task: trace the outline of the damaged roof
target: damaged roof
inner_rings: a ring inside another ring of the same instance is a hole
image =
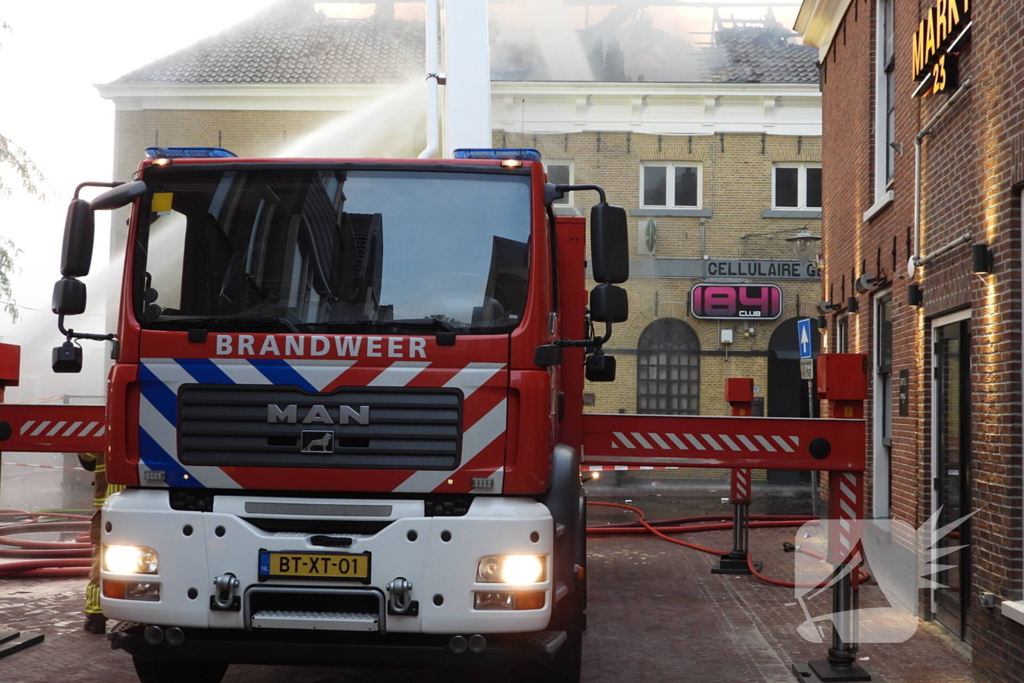
[[[796,34],[778,27],[739,27],[719,30],[715,35],[717,57],[709,68],[710,80],[717,82],[736,83],[817,83],[819,79],[817,62],[818,50],[812,47],[789,42]]]
[[[402,82],[422,74],[425,67],[425,46],[424,23],[375,18],[357,20],[332,19],[314,10],[312,3],[284,0],[232,28],[203,40],[118,78],[113,84],[354,84]]]

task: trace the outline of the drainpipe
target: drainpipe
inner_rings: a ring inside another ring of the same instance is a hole
[[[438,73],[438,62],[439,0],[426,0],[426,9],[425,25],[426,35],[426,105],[427,147],[419,154],[419,158],[432,158],[437,155],[440,147],[439,138],[439,131],[440,123],[439,119],[438,88],[442,78]]]
[[[932,130],[939,121],[967,92],[973,86],[969,77],[960,87],[934,115],[915,137],[915,175],[914,198],[914,253],[911,257],[908,266],[908,273],[912,278],[917,267],[924,265],[938,254],[933,255],[927,259],[921,256],[921,242],[920,238],[921,222],[922,182],[922,147],[924,139],[932,134]]]

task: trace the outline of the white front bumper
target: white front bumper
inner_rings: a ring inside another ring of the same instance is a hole
[[[551,575],[554,523],[546,506],[526,498],[476,497],[465,515],[426,517],[422,500],[391,500],[216,496],[212,513],[172,510],[167,491],[130,489],[109,498],[103,511],[103,544],[143,545],[157,551],[160,573],[150,576],[121,575],[103,571],[101,578],[160,582],[162,599],[156,602],[101,598],[103,613],[112,619],[165,626],[247,629],[245,610],[217,611],[210,609],[215,577],[229,573],[238,578],[241,601],[245,606],[246,591],[253,587],[367,588],[377,590],[387,599],[386,585],[398,576],[412,582],[412,599],[419,602],[418,616],[386,615],[381,630],[393,633],[514,633],[540,631],[547,627],[553,602]],[[259,550],[330,553],[339,551],[372,554],[370,584],[330,580],[257,580]],[[371,535],[337,534],[353,540],[352,546],[344,549],[315,546],[309,542],[312,533],[264,531],[244,521],[243,517],[320,521],[329,520],[390,522],[383,530]],[[477,564],[483,556],[512,554],[548,555],[547,582],[522,587],[476,583]],[[373,517],[246,513],[246,504],[283,503],[294,505],[391,506],[390,515]],[[483,611],[473,609],[474,591],[545,590],[545,608],[538,610],[510,611]]]

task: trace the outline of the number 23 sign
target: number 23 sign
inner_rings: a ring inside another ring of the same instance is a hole
[[[782,294],[780,288],[774,285],[734,285],[698,284],[693,287],[690,296],[690,309],[693,316],[702,319],[750,319],[771,320],[780,317],[782,308]]]

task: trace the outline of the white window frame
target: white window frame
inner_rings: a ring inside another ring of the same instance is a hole
[[[545,173],[547,173],[549,167],[553,165],[558,166],[568,166],[569,170],[569,177],[568,184],[575,184],[575,174],[574,161],[570,160],[544,159],[544,163]],[[565,194],[564,198],[553,203],[554,207],[570,207],[574,206],[574,193],[570,192]]]
[[[892,176],[887,171],[888,162],[891,152],[888,136],[888,109],[890,104],[888,90],[884,40],[886,32],[887,9],[891,7],[894,0],[876,0],[876,16],[875,39],[876,66],[874,101],[875,105],[874,118],[874,193],[873,198],[876,204],[884,199],[888,191]],[[893,135],[895,139],[895,129]]]
[[[930,431],[931,449],[931,515],[937,515],[938,511],[937,501],[938,497],[938,492],[935,485],[939,462],[938,450],[939,446],[939,419],[941,407],[939,405],[939,387],[934,374],[939,362],[935,341],[938,330],[942,327],[966,320],[970,320],[972,316],[972,309],[966,309],[931,320],[931,369],[933,379],[931,383]],[[930,604],[930,610],[933,615],[936,611],[935,588],[929,590]],[[931,563],[937,562],[937,548],[932,548],[929,553]]]
[[[821,207],[807,207],[807,169],[813,168],[822,169],[822,163],[784,162],[774,163],[772,170],[771,195],[772,209],[783,211],[821,211]],[[798,168],[798,206],[781,206],[776,204],[776,191],[777,177],[776,170],[783,168]]]
[[[641,163],[639,177],[639,207],[645,209],[703,209],[703,162],[681,162],[653,161]],[[696,205],[678,205],[674,203],[675,193],[675,174],[673,170],[678,167],[697,168],[697,197]],[[661,167],[666,168],[666,205],[648,205],[644,203],[644,175],[647,167]]]
[[[872,518],[890,519],[892,503],[890,469],[892,445],[884,445],[882,437],[884,417],[880,401],[889,400],[890,424],[894,423],[892,412],[893,407],[892,394],[894,372],[890,365],[888,393],[884,391],[884,382],[878,370],[880,357],[880,346],[879,342],[881,303],[887,297],[890,307],[894,306],[893,289],[889,288],[877,293],[872,299],[872,385],[873,448],[872,467]]]

